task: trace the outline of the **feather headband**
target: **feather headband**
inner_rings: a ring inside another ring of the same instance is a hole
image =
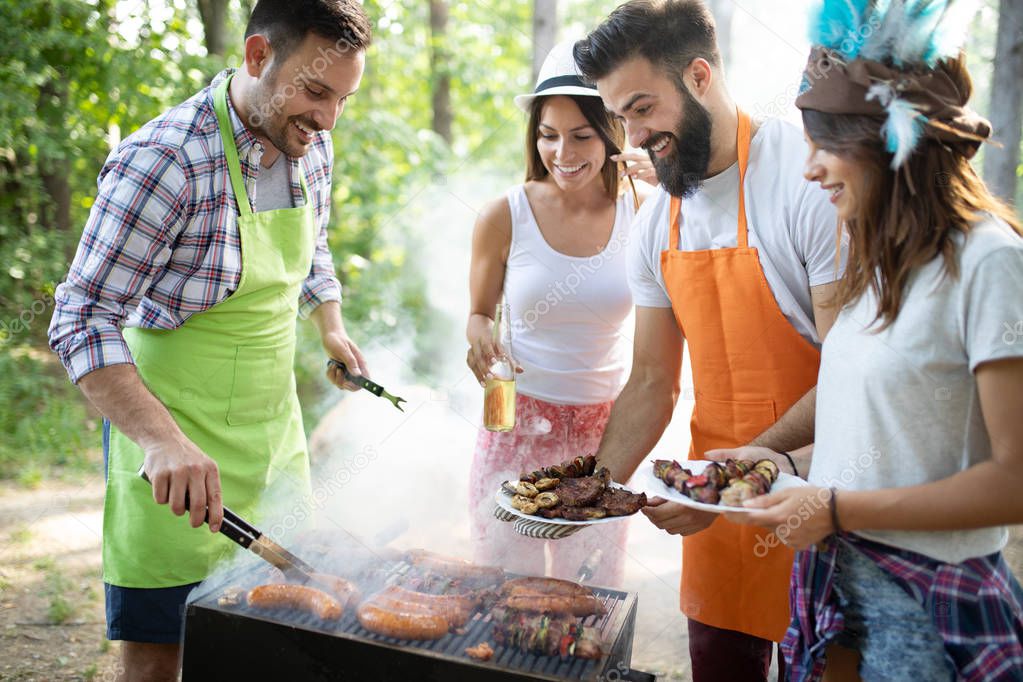
[[[814,44],[795,106],[826,113],[872,115],[886,118],[881,130],[888,151],[893,154],[892,169],[898,169],[911,155],[923,136],[959,146],[968,158],[991,133],[990,123],[966,107],[966,99],[946,72],[936,67],[941,60],[957,56],[976,3],[968,0],[823,0],[811,23],[811,40]]]

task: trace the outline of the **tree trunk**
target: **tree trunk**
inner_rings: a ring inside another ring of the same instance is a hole
[[[538,75],[544,60],[549,52],[555,46],[557,31],[557,0],[534,0],[533,29],[533,76],[534,82]]]
[[[432,96],[432,129],[449,144],[452,142],[452,127],[453,115],[450,96],[451,92],[450,59],[446,49],[448,14],[447,0],[429,0],[430,24],[430,61]]]
[[[51,202],[51,207],[42,207],[43,226],[64,232],[71,231],[71,189],[69,181],[70,165],[67,159],[41,159],[41,166],[48,168],[39,172],[42,182]]]
[[[998,31],[993,69],[990,106],[990,118],[993,129],[993,138],[1003,146],[987,145],[985,150],[984,175],[989,188],[997,195],[1009,201],[1014,201],[1017,189],[1017,170],[1020,160],[1021,132],[1023,128],[1023,0],[1000,0]]]
[[[39,207],[40,223],[46,228],[66,232],[71,230],[71,189],[69,180],[70,164],[68,159],[41,153],[38,162],[40,177],[49,200]],[[60,129],[67,108],[68,90],[65,80],[47,82],[40,87],[37,110],[44,119],[48,120],[49,127],[54,130]]]
[[[717,30],[717,40],[722,59],[725,66],[730,66],[732,28],[735,5],[734,0],[711,0],[708,4],[715,19]]]
[[[221,56],[225,55],[226,39],[226,21],[228,5],[228,0],[197,0],[198,9],[204,29],[205,43],[208,54]]]

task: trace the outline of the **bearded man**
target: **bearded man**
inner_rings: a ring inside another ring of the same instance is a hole
[[[630,286],[637,309],[631,377],[615,402],[597,457],[617,481],[626,482],[657,442],[670,420],[677,400],[684,343],[688,338],[695,392],[690,458],[714,457],[714,450],[753,443],[771,448],[782,471],[805,476],[808,467],[783,453],[812,442],[815,392],[820,345],[836,314],[826,305],[841,270],[836,237],[837,216],[827,197],[802,178],[807,147],[798,128],[779,119],[753,123],[736,105],[726,87],[713,17],[702,0],[633,0],[620,6],[591,34],[576,44],[574,54],[582,74],[596,85],[606,107],[624,121],[630,144],[649,151],[661,188],[643,206],[635,219],[630,247]],[[793,554],[761,531],[732,524],[717,515],[653,498],[643,512],[661,530],[684,536],[681,609],[687,616],[694,680],[767,680],[775,642],[781,642],[789,622],[788,587]]]
[[[369,20],[356,0],[259,0],[245,31],[243,67],[218,74],[209,86],[130,135],[110,155],[99,176],[99,190],[66,281],[58,287],[49,337],[70,377],[104,416],[104,451],[107,470],[103,546],[103,566],[109,639],[122,640],[122,680],[176,680],[185,597],[231,544],[196,529],[208,513],[210,533],[219,530],[224,499],[244,517],[252,512],[263,490],[284,482],[295,495],[309,490],[309,464],[293,372],[296,315],[310,318],[318,329],[326,355],[345,363],[354,373],[367,373],[362,355],[345,331],[340,309],[341,293],[327,245],[333,147],[330,132],[361,80],[371,33]],[[341,388],[356,389],[331,369],[329,378]],[[151,489],[136,475],[141,465],[152,483]]]

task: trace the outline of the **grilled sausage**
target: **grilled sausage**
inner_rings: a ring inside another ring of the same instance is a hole
[[[603,604],[595,597],[591,595],[582,596],[578,595],[568,596],[518,593],[510,595],[503,601],[503,606],[513,610],[541,613],[566,614],[582,616],[604,613]]]
[[[266,609],[283,608],[304,611],[324,620],[339,620],[343,613],[343,605],[323,591],[308,586],[285,584],[267,584],[253,588],[248,592],[247,599],[249,606]]]
[[[490,566],[477,565],[465,560],[444,556],[420,549],[414,549],[407,552],[406,559],[414,566],[453,578],[488,579],[496,581],[502,579],[504,575],[503,568]]]
[[[592,594],[590,589],[577,583],[554,578],[530,577],[524,577],[508,580],[502,585],[500,591],[502,595],[521,594],[533,594],[571,596],[575,595],[588,596]]]
[[[416,612],[429,612],[444,617],[453,629],[463,626],[469,619],[480,602],[479,598],[462,595],[434,595],[411,590],[398,586],[390,586],[373,597],[371,601],[379,603],[383,600],[390,602],[389,607],[403,606],[410,610],[414,607]]]
[[[402,599],[417,601],[427,604],[445,604],[472,611],[482,601],[480,597],[474,594],[432,594],[406,588],[399,585],[391,585],[386,588],[384,592]]]
[[[328,589],[330,593],[338,599],[344,608],[356,604],[361,599],[361,594],[357,586],[349,580],[333,575],[321,573],[313,573],[312,576],[316,582],[314,586],[318,588]]]
[[[360,623],[366,630],[383,636],[414,640],[433,640],[441,638],[448,632],[449,626],[448,621],[438,615],[395,610],[376,605],[371,601],[366,601],[357,610],[357,617]]]
[[[366,603],[390,612],[417,614],[440,617],[446,622],[449,630],[459,628],[465,625],[471,615],[471,611],[465,610],[452,605],[431,605],[416,601],[403,600],[395,596],[382,593],[371,599]]]

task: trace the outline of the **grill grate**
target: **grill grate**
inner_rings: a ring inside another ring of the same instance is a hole
[[[352,608],[336,623],[327,623],[293,610],[259,611],[217,605],[217,594],[208,594],[187,605],[185,622],[183,670],[184,680],[213,679],[215,670],[236,677],[242,674],[240,657],[226,655],[235,639],[245,643],[242,650],[259,654],[262,661],[249,672],[265,680],[272,665],[299,679],[349,679],[392,680],[425,679],[449,680],[546,679],[602,680],[608,670],[629,668],[637,599],[635,594],[595,587],[592,592],[605,604],[605,614],[583,618],[583,626],[598,633],[605,652],[600,660],[569,659],[564,661],[556,656],[540,656],[493,644],[493,620],[490,610],[477,611],[460,633],[449,633],[436,641],[406,641],[374,634],[361,627]],[[495,651],[489,662],[479,662],[467,656],[464,649],[488,640]],[[411,568],[406,562],[397,563],[385,582],[398,582]],[[253,578],[247,588],[261,582]]]

